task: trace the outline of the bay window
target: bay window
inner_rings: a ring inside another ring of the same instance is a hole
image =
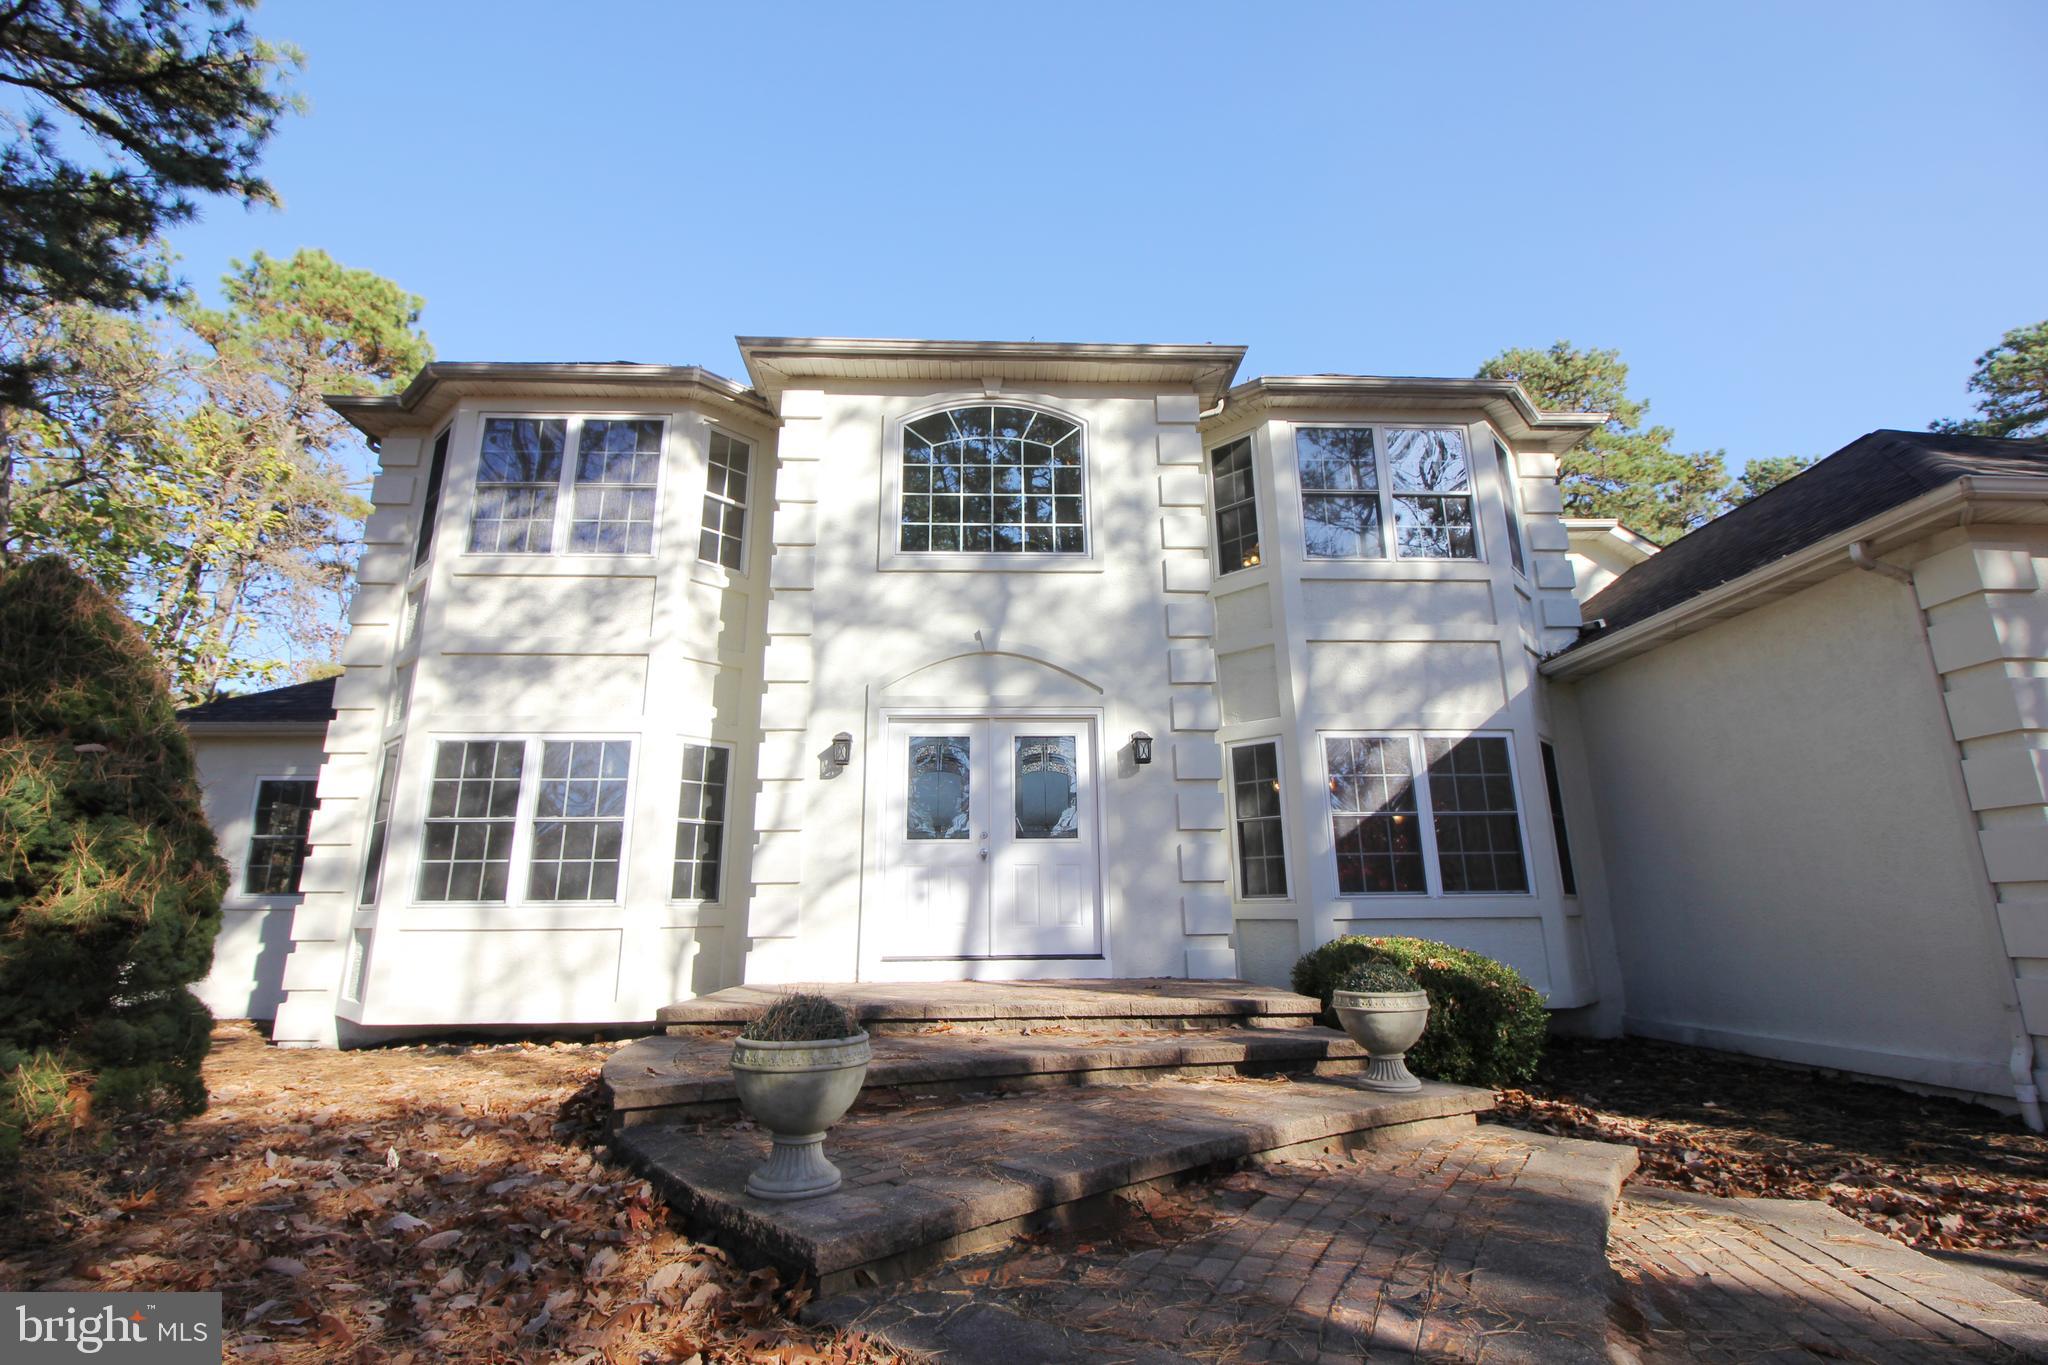
[[[1311,559],[1384,559],[1390,554],[1385,527],[1393,526],[1392,554],[1399,559],[1478,559],[1479,545],[1474,518],[1474,487],[1464,428],[1453,427],[1298,426],[1294,432],[1304,527],[1304,549]]]
[[[1324,735],[1323,746],[1338,891],[1342,895],[1421,895],[1526,894],[1530,889],[1510,743],[1506,735]]]
[[[643,555],[652,553],[656,500],[667,422],[658,418],[609,418],[490,416],[483,419],[468,546],[469,553],[520,555],[574,554]],[[566,478],[570,497],[562,496]]]

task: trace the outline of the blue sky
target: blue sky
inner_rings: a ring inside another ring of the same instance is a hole
[[[1244,343],[1245,375],[1312,371],[1464,375],[1501,347],[1556,339],[1617,348],[1680,445],[1748,456],[1825,453],[1869,429],[1964,414],[1973,359],[2008,329],[2048,317],[2048,119],[2041,102],[2048,6],[2038,3],[1203,5],[616,5],[269,0],[255,26],[306,49],[308,114],[287,123],[265,162],[286,207],[253,213],[217,203],[172,239],[191,281],[208,286],[233,257],[316,245],[426,297],[425,325],[442,359],[694,362],[740,378],[734,333]]]

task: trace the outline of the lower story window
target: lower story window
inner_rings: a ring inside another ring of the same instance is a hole
[[[1530,890],[1508,738],[1494,735],[1448,736],[1381,735],[1377,736],[1326,736],[1323,741],[1339,893],[1344,895],[1431,894],[1431,872],[1437,894],[1521,894]]]
[[[244,893],[261,896],[297,894],[307,850],[307,838],[315,802],[315,782],[310,779],[261,779],[259,785],[244,880]]]
[[[1576,880],[1563,804],[1558,766],[1554,747],[1547,741],[1542,741],[1541,749],[1545,775],[1546,790],[1553,826],[1553,830],[1560,867],[1561,885],[1565,895],[1577,895]]]
[[[1239,891],[1242,898],[1284,897],[1288,893],[1277,742],[1265,741],[1237,746],[1231,750],[1232,808],[1238,856]]]
[[[439,742],[424,829],[418,898],[422,901],[502,901],[506,899],[526,745],[517,739]]]
[[[631,747],[626,740],[544,741],[540,777],[536,797],[527,898],[537,901],[614,900],[618,893]]]
[[[688,743],[684,747],[671,892],[673,898],[716,901],[719,896],[730,751],[725,747]]]

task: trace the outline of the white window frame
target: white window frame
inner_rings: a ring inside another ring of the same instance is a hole
[[[742,580],[747,577],[755,530],[754,509],[762,493],[762,442],[716,422],[707,422],[704,429],[703,478],[695,525],[696,534],[690,545],[691,558],[700,570],[722,576],[722,580]],[[716,560],[702,558],[703,501],[711,497],[727,505],[738,505],[741,514],[739,568],[731,568]],[[710,493],[711,443],[715,434],[746,447],[748,454],[747,484],[748,494],[746,501],[734,504],[730,498]]]
[[[1508,564],[1517,576],[1525,580],[1530,580],[1531,553],[1527,536],[1527,513],[1522,504],[1518,456],[1503,436],[1489,425],[1478,428],[1497,449],[1495,467],[1499,475],[1508,552]]]
[[[1425,892],[1344,892],[1337,876],[1337,857],[1333,816],[1340,814],[1321,802],[1322,839],[1328,853],[1328,865],[1336,897],[1347,903],[1378,903],[1422,899],[1441,900],[1534,899],[1539,890],[1531,848],[1528,807],[1513,732],[1504,730],[1325,730],[1316,732],[1315,742],[1324,791],[1331,779],[1324,739],[1362,739],[1405,740],[1409,746],[1411,770],[1416,780],[1416,815],[1420,826]],[[1522,891],[1447,892],[1443,889],[1434,820],[1435,812],[1429,785],[1425,741],[1432,738],[1459,741],[1471,738],[1496,738],[1504,741],[1516,803],[1516,818],[1526,883]]]
[[[1252,572],[1268,564],[1268,542],[1264,532],[1261,504],[1266,501],[1260,492],[1258,444],[1254,430],[1246,432],[1204,450],[1204,471],[1208,486],[1208,517],[1210,525],[1210,547],[1219,580],[1232,574]],[[1219,454],[1240,442],[1246,444],[1247,472],[1251,486],[1250,504],[1254,523],[1254,538],[1258,551],[1257,562],[1223,569],[1221,514],[1224,509],[1217,502],[1215,458]]]
[[[1296,899],[1296,870],[1292,861],[1289,829],[1291,813],[1285,742],[1277,735],[1232,740],[1225,745],[1225,796],[1233,877],[1233,900],[1243,903],[1269,905],[1290,903]],[[1248,895],[1243,891],[1243,871],[1235,808],[1234,754],[1237,749],[1259,746],[1270,745],[1274,751],[1275,775],[1279,799],[1279,826],[1282,846],[1281,860],[1288,890],[1278,894]]]
[[[1466,423],[1433,423],[1423,420],[1399,421],[1302,421],[1287,424],[1300,530],[1300,552],[1306,564],[1382,563],[1453,565],[1481,565],[1489,563],[1486,538],[1482,531],[1479,504],[1480,473],[1474,466],[1474,425]],[[1389,459],[1387,433],[1396,430],[1445,430],[1457,429],[1465,440],[1469,490],[1462,494],[1411,493],[1407,496],[1465,497],[1471,502],[1474,554],[1470,557],[1402,556],[1394,502],[1396,496]],[[1371,430],[1377,486],[1373,494],[1378,506],[1382,552],[1377,555],[1326,556],[1311,553],[1307,544],[1307,498],[1330,491],[1309,489],[1302,481],[1299,442],[1301,430]]]
[[[282,892],[251,892],[246,890],[249,865],[257,836],[257,816],[261,809],[263,784],[267,782],[305,782],[314,785],[313,813],[317,815],[319,806],[318,773],[292,769],[257,773],[253,776],[248,805],[247,828],[241,856],[234,869],[234,892],[223,900],[267,906],[285,906],[299,903],[304,891]],[[310,823],[307,842],[310,850]],[[301,861],[301,879],[305,860]]]
[[[649,412],[492,410],[477,413],[469,455],[467,503],[462,530],[462,554],[466,558],[526,562],[565,559],[586,562],[648,561],[659,556],[664,522],[664,500],[669,482],[674,424],[670,414]],[[650,547],[647,552],[577,551],[568,548],[573,525],[578,454],[584,421],[653,421],[661,424]],[[549,548],[547,552],[480,550],[470,548],[482,463],[482,445],[488,424],[494,420],[562,421],[565,425],[563,464],[558,476]],[[444,474],[438,515],[445,518],[448,510],[448,483]]]
[[[733,813],[738,756],[736,747],[732,742],[687,734],[676,736],[675,755],[677,767],[671,787],[673,798],[669,801],[667,876],[665,883],[669,890],[667,902],[671,906],[716,908],[727,903],[730,885]],[[727,776],[719,871],[719,894],[715,899],[673,896],[675,858],[673,850],[675,827],[682,821],[679,812],[681,773],[680,766],[684,756],[684,748],[689,745],[726,751]]]
[[[477,731],[437,732],[424,736],[431,749],[415,780],[418,818],[412,822],[409,906],[430,914],[443,910],[492,911],[539,909],[562,911],[617,909],[625,904],[630,872],[638,785],[647,748],[644,734],[577,730],[534,732]],[[542,756],[536,749],[547,742],[619,741],[631,745],[621,837],[619,884],[615,895],[607,899],[535,899],[528,896],[535,816],[537,808]],[[425,838],[434,776],[441,744],[483,742],[522,743],[521,785],[515,812],[506,897],[502,900],[429,900],[419,897],[419,873],[425,859]]]
[[[1089,419],[1045,398],[1009,393],[962,393],[925,404],[890,418],[882,463],[880,504],[878,515],[878,569],[882,571],[1059,572],[1102,572],[1101,537],[1092,485],[1095,431]],[[902,479],[905,433],[911,424],[938,413],[973,406],[1024,408],[1076,425],[1080,434],[1083,549],[1080,553],[987,551],[907,551],[900,549]]]

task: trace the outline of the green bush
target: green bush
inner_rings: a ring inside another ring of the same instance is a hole
[[[70,1095],[89,1089],[93,1109],[124,1110],[164,1103],[190,1113],[205,1107],[199,1068],[208,1046],[211,1017],[187,988],[209,970],[227,876],[202,810],[194,760],[158,667],[135,625],[102,593],[58,560],[44,558],[0,576],[0,1159],[29,1131],[74,1108]]]
[[[1431,1011],[1426,1030],[1406,1058],[1415,1070],[1443,1081],[1492,1087],[1526,1080],[1534,1075],[1547,1029],[1547,1014],[1540,996],[1514,969],[1483,955],[1440,942],[1415,938],[1350,936],[1333,940],[1298,959],[1291,979],[1296,992],[1317,997],[1325,1007],[1325,1022],[1336,1027],[1336,1016],[1329,1008],[1334,990],[1348,973],[1368,963],[1387,963],[1413,978],[1430,996]]]

